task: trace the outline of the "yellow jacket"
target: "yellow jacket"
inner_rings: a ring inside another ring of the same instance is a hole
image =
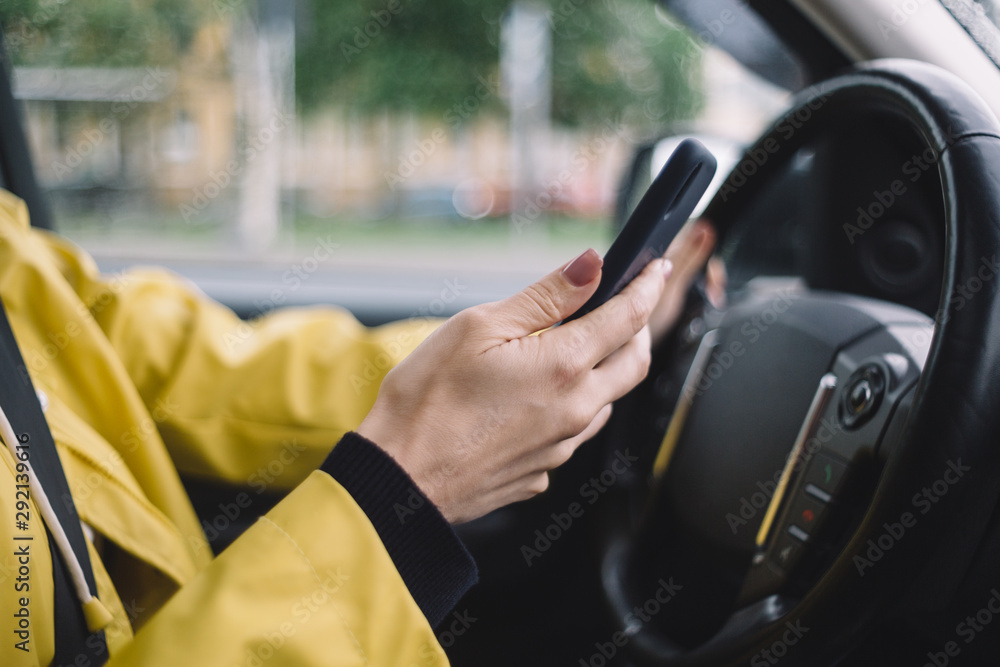
[[[365,513],[338,482],[317,468],[343,433],[358,425],[372,404],[383,375],[435,327],[429,320],[366,329],[341,310],[320,308],[278,312],[248,325],[169,272],[149,269],[102,277],[91,258],[63,239],[30,227],[22,201],[0,190],[0,292],[34,386],[48,398],[45,412],[81,519],[93,532],[89,547],[100,598],[115,620],[105,629],[112,665],[431,665],[448,664],[443,651]],[[47,550],[33,550],[30,562],[30,640],[27,652],[14,648],[11,620],[23,594],[16,591],[14,459],[0,448],[0,664],[48,666],[54,654],[51,560]],[[180,473],[234,484],[233,501],[219,512],[237,512],[263,489],[292,492],[215,559],[180,481]],[[37,544],[45,544],[44,526],[38,517],[29,528]]]

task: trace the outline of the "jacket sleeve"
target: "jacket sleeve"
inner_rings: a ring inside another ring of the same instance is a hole
[[[326,473],[316,471],[185,586],[142,628],[121,654],[114,656],[108,667],[174,667],[178,665],[317,665],[405,667],[445,665],[449,664],[428,622],[407,591],[371,523],[342,486]]]
[[[255,491],[291,489],[319,466],[341,436],[358,426],[373,404],[383,377],[441,323],[435,318],[418,318],[374,328],[365,328],[347,312],[331,306],[279,310],[248,323],[209,298],[184,279],[161,269],[135,269],[108,277],[100,274],[90,257],[60,237],[43,233],[61,270],[103,329],[145,402],[181,474],[253,487]]]
[[[134,641],[111,665],[180,665],[197,655],[199,664],[262,664],[273,656],[290,665],[445,665],[447,661],[432,631],[476,580],[475,566],[465,548],[436,508],[419,493],[406,473],[375,445],[355,434],[346,435],[319,471],[315,472],[180,591],[137,634]],[[474,619],[466,613],[455,614],[452,626],[462,633]]]

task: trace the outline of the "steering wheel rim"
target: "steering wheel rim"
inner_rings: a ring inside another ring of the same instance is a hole
[[[1000,492],[989,483],[1000,476],[1000,450],[991,447],[1000,432],[1000,384],[995,377],[1000,366],[1000,340],[990,338],[990,329],[1000,323],[1000,290],[996,280],[984,281],[977,275],[984,257],[994,257],[1000,249],[1000,186],[990,175],[1000,173],[1000,123],[971,87],[953,75],[936,67],[911,60],[877,60],[801,92],[788,111],[750,148],[723,185],[704,214],[716,224],[721,244],[741,208],[756,194],[755,184],[766,183],[804,146],[846,110],[861,108],[880,111],[908,124],[938,154],[937,167],[943,192],[946,236],[942,290],[930,352],[919,381],[910,414],[897,449],[884,470],[864,518],[847,545],[800,603],[773,621],[713,646],[713,641],[684,654],[645,659],[647,665],[743,665],[762,649],[781,641],[791,622],[810,629],[782,659],[782,664],[817,664],[817,659],[835,657],[857,643],[918,582],[934,583],[942,600],[955,592],[968,568],[969,552],[949,545],[977,541],[990,527],[991,513],[980,509],[996,507]],[[867,576],[860,576],[853,559],[905,512],[912,511],[911,497],[939,477],[950,461],[959,460],[971,469],[962,485],[941,499],[934,511],[922,517]],[[955,301],[957,286],[981,284],[974,298]],[[953,575],[946,581],[932,576],[941,570]]]

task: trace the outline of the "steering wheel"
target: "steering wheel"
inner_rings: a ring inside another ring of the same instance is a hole
[[[995,278],[1000,232],[1000,123],[970,87],[946,71],[918,62],[893,59],[873,62],[801,92],[787,112],[750,148],[711,202],[705,215],[716,224],[722,246],[749,204],[802,148],[845,127],[844,118],[880,118],[907,129],[926,149],[928,177],[941,180],[945,232],[941,296],[936,319],[885,301],[807,289],[753,289],[723,313],[704,313],[688,337],[694,354],[672,413],[657,435],[644,470],[613,486],[601,506],[602,588],[619,630],[603,650],[626,653],[636,665],[831,665],[907,609],[921,611],[952,599],[972,565],[975,548],[996,526],[992,511],[1000,494],[1000,336],[1000,286]],[[665,372],[620,406],[603,442],[608,469],[631,447],[633,456],[645,444],[623,439],[641,409],[661,403]]]

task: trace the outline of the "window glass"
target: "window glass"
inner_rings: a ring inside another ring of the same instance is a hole
[[[979,5],[982,10],[982,16],[992,22],[994,26],[1000,27],[1000,3],[996,0],[975,0],[974,4]]]
[[[996,0],[942,0],[942,4],[946,7],[996,65],[1000,67],[1000,2]]]
[[[677,133],[710,136],[738,145],[753,138],[787,103],[787,93],[751,74],[711,44],[712,29],[725,29],[724,20],[707,21],[703,31],[684,28],[663,9],[645,0],[530,2],[447,0],[361,0],[357,2],[205,0],[3,0],[0,15],[13,62],[14,94],[23,102],[37,176],[51,200],[58,229],[90,250],[105,267],[141,260],[218,268],[233,264],[257,266],[302,257],[325,243],[336,266],[370,270],[411,268],[447,274],[454,269],[535,276],[591,245],[603,251],[610,242],[616,193],[636,146]]]

